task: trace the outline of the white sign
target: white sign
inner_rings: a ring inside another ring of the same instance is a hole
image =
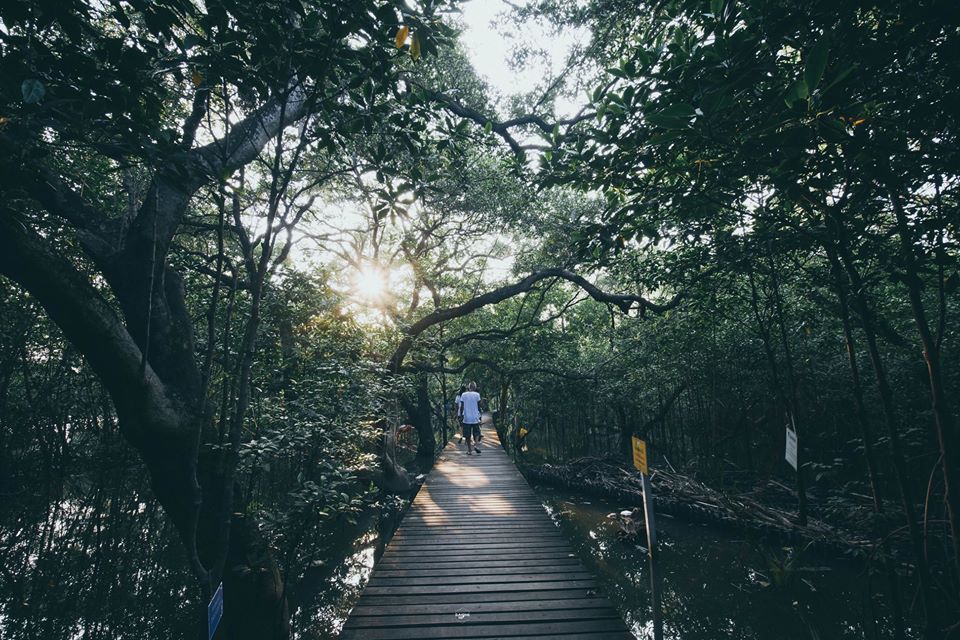
[[[786,433],[785,459],[796,471],[798,467],[797,460],[797,434],[787,425]]]

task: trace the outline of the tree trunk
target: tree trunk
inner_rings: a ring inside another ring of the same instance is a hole
[[[283,576],[266,543],[261,537],[256,523],[245,515],[237,514],[232,519],[228,560],[229,567],[224,577],[224,616],[219,637],[234,640],[284,640],[289,637],[289,614]]]
[[[414,426],[418,436],[417,461],[422,470],[428,470],[432,465],[435,457],[436,443],[432,425],[429,394],[426,374],[418,374],[416,379],[415,398],[412,402],[410,399],[402,399],[401,402],[410,422]]]
[[[873,501],[874,513],[880,516],[884,513],[884,509],[877,469],[873,429],[869,423],[859,371],[849,311],[849,306],[846,283],[842,275],[842,267],[835,248],[829,245],[825,247],[830,263],[836,291],[840,305],[840,312],[852,381],[852,390],[855,402],[854,407],[864,446],[864,454]],[[890,552],[889,536],[875,527],[875,534],[882,542],[883,562],[889,588],[889,595],[895,635],[896,640],[905,640],[906,636],[897,575]]]
[[[509,380],[503,379],[501,381],[497,412],[497,418],[495,421],[495,427],[499,438],[506,451],[510,452],[509,434],[507,426],[510,419],[510,410],[508,406]]]
[[[915,255],[913,235],[909,226],[908,217],[897,192],[891,188],[889,194],[897,222],[897,229],[900,240],[901,254],[906,273],[903,279],[907,289],[911,307],[923,350],[931,396],[931,405],[941,457],[941,466],[944,483],[944,500],[947,506],[953,549],[955,567],[960,577],[960,476],[958,476],[955,426],[952,412],[944,386],[940,357],[940,345],[933,335],[923,302],[920,268]]]
[[[874,312],[868,301],[866,286],[857,268],[845,239],[843,224],[834,212],[830,214],[830,221],[834,226],[837,239],[838,255],[850,281],[853,306],[860,316],[865,339],[877,382],[894,470],[911,543],[927,628],[927,636],[931,635],[934,624],[933,619],[939,616],[933,601],[931,578],[925,554],[915,506],[911,498],[909,473],[900,437],[900,425],[893,402],[893,391],[890,385],[877,341]]]
[[[796,485],[798,497],[798,521],[801,526],[807,525],[807,498],[805,488],[805,475],[803,469],[804,458],[803,453],[804,445],[799,426],[799,415],[798,386],[795,374],[792,353],[785,324],[783,305],[776,266],[772,253],[768,248],[767,255],[771,271],[771,282],[773,289],[773,295],[774,305],[786,362],[786,371],[790,392],[787,396],[791,425],[797,439],[796,455],[797,459],[796,478]]]

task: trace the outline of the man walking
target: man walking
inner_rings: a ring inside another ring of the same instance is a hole
[[[474,451],[478,454],[482,452],[474,444],[479,442],[481,417],[480,406],[481,399],[480,395],[476,390],[476,382],[470,382],[467,391],[461,394],[460,399],[460,415],[462,418],[462,428],[463,438],[466,440],[468,456]],[[474,443],[470,442],[473,437]]]

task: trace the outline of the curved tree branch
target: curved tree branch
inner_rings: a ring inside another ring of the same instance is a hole
[[[535,126],[544,136],[553,136],[558,127],[569,127],[596,116],[596,111],[583,111],[574,117],[558,120],[551,123],[541,116],[534,114],[527,114],[505,120],[496,120],[442,92],[433,90],[421,86],[431,99],[439,103],[450,112],[469,120],[480,126],[490,126],[490,130],[502,138],[515,153],[521,153],[525,150],[533,148],[546,150],[552,147],[539,145],[522,145],[512,136],[511,129],[523,126]]]
[[[439,309],[417,321],[406,330],[404,336],[390,360],[388,368],[391,372],[399,372],[408,353],[417,337],[430,327],[443,322],[465,316],[480,308],[500,302],[530,290],[540,281],[550,278],[558,278],[566,280],[580,287],[595,300],[615,306],[626,314],[635,309],[642,318],[647,311],[662,313],[677,306],[683,298],[685,292],[681,292],[665,303],[654,303],[641,296],[634,294],[614,294],[603,291],[580,275],[563,268],[546,268],[534,272],[513,285],[507,285],[477,296],[458,306],[444,309]]]
[[[163,384],[149,366],[142,376],[140,370],[141,351],[114,310],[93,286],[88,279],[37,234],[18,223],[13,212],[0,207],[0,232],[2,236],[0,247],[0,272],[19,284],[36,298],[69,339],[83,353],[114,398],[119,412],[123,412],[125,399],[133,403],[145,402],[150,393],[154,394],[152,402],[162,407]]]
[[[588,375],[565,371],[548,367],[523,367],[515,369],[506,369],[498,363],[490,359],[479,357],[471,357],[464,360],[462,364],[456,367],[442,367],[426,363],[417,362],[402,368],[400,372],[409,373],[436,373],[455,374],[462,373],[471,365],[478,364],[484,366],[505,377],[510,378],[522,375],[537,373],[545,374],[572,380],[584,380],[593,379],[594,374]]]
[[[85,276],[38,234],[22,225],[7,207],[0,205],[0,272],[19,284],[37,299],[64,334],[82,353],[109,392],[116,408],[123,434],[140,452],[151,474],[155,492],[186,543],[189,558],[195,574],[202,581],[206,579],[206,570],[199,561],[195,541],[199,502],[199,490],[195,475],[198,426],[184,410],[181,398],[164,383],[148,362],[141,368],[142,352],[118,315]]]
[[[219,176],[225,173],[230,173],[254,160],[270,140],[277,136],[283,129],[310,114],[314,101],[303,85],[299,80],[292,79],[284,95],[274,97],[264,105],[233,126],[226,137],[190,151],[191,159],[203,167],[208,176]]]

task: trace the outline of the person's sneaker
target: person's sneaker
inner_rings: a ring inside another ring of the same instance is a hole
[[[472,455],[472,453],[469,449],[467,452],[467,455]]]
[[[479,455],[481,453],[480,449],[476,448],[473,450]]]

